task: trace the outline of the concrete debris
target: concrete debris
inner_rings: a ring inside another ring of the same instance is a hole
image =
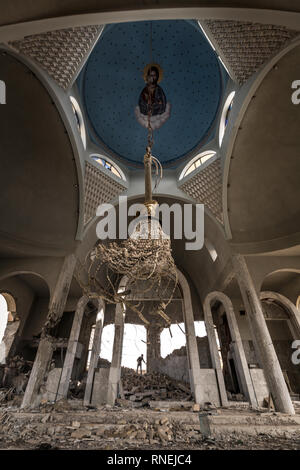
[[[240,393],[235,393],[228,391],[227,392],[227,397],[229,401],[233,401],[242,402],[247,401],[244,395]]]
[[[83,399],[85,390],[87,378],[87,373],[85,372],[81,380],[79,381],[75,380],[71,381],[69,389],[69,397],[72,398]]]
[[[123,393],[126,400],[133,402],[135,407],[140,407],[149,406],[150,401],[172,400],[173,401],[187,401],[192,400],[192,396],[190,388],[185,383],[172,379],[168,376],[157,372],[147,373],[139,375],[132,369],[122,367],[121,373],[121,377],[123,389]],[[122,403],[119,398],[119,404],[123,404]]]
[[[77,430],[71,433],[71,437],[75,438],[76,439],[81,439],[85,437],[90,437],[91,435],[91,431],[84,429],[77,429]]]
[[[7,364],[0,364],[0,403],[13,401],[15,399],[15,395],[20,395],[24,394],[31,370],[33,363],[32,361],[28,361],[18,355],[13,357],[8,360]],[[15,400],[18,402],[21,400]]]
[[[63,412],[67,412],[72,410],[72,406],[70,402],[67,400],[63,398],[53,403],[49,402],[42,402],[39,406],[39,410],[46,412],[48,412],[55,411],[59,413]]]
[[[171,412],[157,412],[150,409],[132,410],[114,406],[110,407],[103,406],[96,412],[92,414],[84,408],[80,410],[71,409],[66,413],[62,413],[53,407],[51,411],[47,411],[42,406],[40,410],[23,411],[16,409],[0,408],[0,449],[6,449],[12,446],[25,449],[94,449],[103,449],[112,445],[114,449],[145,449],[149,448],[162,449],[222,449],[239,448],[243,449],[268,448],[300,448],[300,415],[292,417],[278,413],[259,413],[250,410],[246,411],[236,410],[221,410],[220,414],[214,415],[207,413],[211,430],[211,435],[206,437],[202,434],[198,414],[191,411]],[[62,400],[60,406],[66,403]]]

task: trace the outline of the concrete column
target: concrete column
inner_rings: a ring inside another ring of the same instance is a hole
[[[162,327],[156,323],[151,323],[147,328],[147,372],[151,372],[155,370],[155,361],[161,357],[160,350],[160,336],[162,329]]]
[[[112,360],[108,379],[107,404],[114,405],[118,392],[118,387],[121,376],[121,364],[122,356],[123,340],[124,332],[125,312],[124,312],[121,304],[116,304],[115,329]]]
[[[74,270],[76,263],[76,257],[72,254],[65,257],[65,258],[60,272],[50,301],[49,310],[46,322],[43,329],[41,338],[36,355],[35,360],[26,389],[21,407],[34,406],[38,404],[38,397],[39,389],[42,383],[53,353],[53,339],[50,334],[51,330],[59,321],[63,313],[68,295],[70,286],[72,279]]]
[[[288,414],[296,414],[282,373],[282,372],[265,320],[261,304],[256,291],[245,260],[243,256],[238,254],[233,256],[232,260],[235,273],[241,292],[245,307],[248,317],[254,344],[257,350],[273,400],[276,410]]]
[[[206,401],[204,390],[204,385],[201,381],[200,370],[200,365],[197,341],[196,338],[194,324],[194,319],[190,289],[187,281],[183,274],[178,270],[178,278],[183,294],[183,303],[184,307],[183,309],[187,346],[187,350],[189,366],[191,389],[194,394],[195,403],[203,405]]]
[[[220,400],[222,406],[228,406],[228,402],[223,373],[220,360],[214,325],[211,310],[211,305],[212,298],[211,293],[206,296],[204,303],[204,315],[206,330],[207,332],[210,351],[212,363],[213,368],[214,368],[216,373],[219,390]]]
[[[207,296],[209,305],[214,300],[219,300],[224,306],[229,327],[236,360],[237,362],[237,367],[243,391],[247,399],[252,407],[256,408],[258,405],[250,374],[241,338],[233,307],[231,300],[224,294],[220,292],[212,292]]]
[[[49,366],[52,358],[53,350],[53,344],[49,338],[42,338],[40,341],[37,353],[26,389],[21,407],[22,408],[29,407],[33,408],[39,405],[39,390]]]
[[[89,299],[88,296],[82,296],[78,302],[74,317],[66,354],[60,381],[57,397],[59,399],[63,397],[67,397],[71,377],[75,358],[81,327],[83,317],[85,309]]]
[[[97,313],[95,330],[94,334],[92,350],[90,360],[85,391],[84,400],[84,405],[86,406],[90,404],[92,396],[92,392],[94,380],[95,370],[97,367],[101,349],[101,342],[102,334],[104,323],[104,310],[105,306],[103,301],[99,301],[99,312]]]

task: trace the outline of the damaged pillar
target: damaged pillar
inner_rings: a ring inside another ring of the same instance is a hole
[[[154,372],[155,368],[156,361],[161,358],[160,339],[160,335],[162,331],[162,327],[157,323],[153,323],[147,326],[147,372]]]
[[[285,413],[293,415],[295,412],[283,375],[273,344],[264,316],[261,304],[245,260],[243,256],[238,254],[233,256],[232,260],[236,278],[240,288],[243,300],[248,317],[254,344],[257,350],[266,378],[276,410]]]
[[[252,407],[256,408],[258,405],[250,374],[241,338],[231,300],[224,294],[220,292],[211,292],[206,298],[204,304],[204,310],[206,322],[212,321],[211,308],[211,303],[215,300],[217,300],[223,304],[225,310],[233,344],[238,371],[244,394]],[[224,383],[223,373],[222,375],[222,382]],[[217,349],[216,341],[215,339],[215,348]]]
[[[115,325],[115,329],[113,349],[112,360],[108,380],[107,400],[107,404],[114,405],[116,399],[118,394],[118,389],[121,376],[121,364],[122,356],[123,340],[124,332],[125,312],[122,304],[117,304],[116,307]]]
[[[104,323],[104,314],[105,306],[103,301],[99,299],[99,310],[97,314],[95,330],[94,335],[91,355],[86,384],[84,398],[84,405],[86,406],[90,404],[92,396],[92,392],[94,380],[95,370],[97,367],[100,354],[101,346],[101,342]]]
[[[63,313],[65,306],[76,263],[76,257],[72,254],[65,257],[62,267],[60,272],[51,298],[46,322],[43,328],[39,344],[34,363],[26,389],[21,407],[36,406],[38,403],[38,396],[40,387],[42,384],[50,362],[52,358],[53,348],[53,339],[51,335],[51,331],[59,321]]]
[[[190,289],[187,281],[183,274],[177,269],[178,278],[183,294],[183,302],[184,306],[183,311],[187,345],[187,350],[189,366],[190,380],[190,384],[194,395],[195,403],[203,405],[206,401],[204,390],[204,385],[201,380],[200,365],[197,341],[195,336],[194,319]]]
[[[210,351],[212,363],[212,365],[215,371],[217,378],[218,385],[220,397],[220,401],[222,406],[228,406],[228,402],[223,373],[220,360],[214,323],[211,310],[211,306],[212,296],[215,293],[211,293],[206,296],[204,303],[204,313],[205,325],[207,333]]]
[[[78,343],[78,339],[80,334],[82,322],[83,317],[85,309],[89,299],[88,296],[82,296],[78,302],[74,317],[66,354],[65,358],[61,377],[57,396],[58,399],[67,397],[71,377]]]

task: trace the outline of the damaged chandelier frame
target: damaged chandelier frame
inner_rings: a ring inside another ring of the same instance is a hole
[[[121,304],[124,311],[131,308],[146,325],[150,324],[143,314],[145,309],[145,301],[155,298],[154,306],[150,314],[161,317],[168,328],[172,322],[165,312],[173,297],[178,282],[176,266],[172,254],[170,239],[162,230],[159,220],[154,217],[157,201],[152,199],[152,165],[155,165],[155,180],[154,191],[162,178],[162,167],[158,159],[151,154],[153,143],[153,131],[150,120],[152,113],[152,100],[149,92],[148,105],[148,143],[144,157],[145,189],[144,205],[145,209],[139,216],[134,231],[129,238],[121,242],[112,242],[108,243],[100,242],[89,252],[83,265],[79,262],[76,277],[84,293],[91,298],[99,297],[108,303]],[[119,285],[120,281],[124,276],[126,280],[126,290],[119,291],[114,287]],[[99,281],[99,272],[106,269],[106,277],[105,286]]]

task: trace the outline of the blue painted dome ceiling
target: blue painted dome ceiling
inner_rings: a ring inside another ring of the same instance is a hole
[[[91,54],[78,80],[83,105],[87,118],[90,136],[98,146],[107,149],[128,162],[142,163],[147,141],[147,129],[141,124],[143,118],[138,107],[140,95],[146,85],[144,79],[144,67],[150,63],[157,63],[162,68],[163,77],[159,84],[163,92],[157,93],[158,98],[166,95],[167,109],[164,102],[164,109],[157,108],[162,115],[156,116],[154,136],[153,154],[164,164],[174,164],[195,149],[206,143],[213,136],[223,88],[221,66],[215,53],[202,33],[197,22],[177,21],[162,21],[126,23],[106,26]],[[150,40],[152,36],[152,61],[150,50]]]

